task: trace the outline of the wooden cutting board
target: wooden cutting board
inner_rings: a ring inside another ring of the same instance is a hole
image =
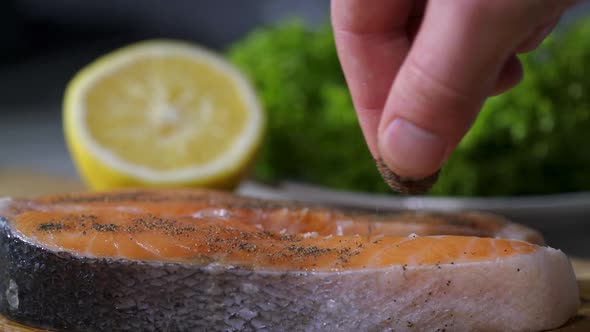
[[[577,316],[572,319],[569,323],[562,327],[551,331],[554,332],[586,332],[590,331],[590,260],[571,259],[577,274],[580,287],[581,299],[582,303]],[[7,332],[49,332],[46,330],[31,328],[12,322],[0,316],[0,331]]]
[[[85,187],[79,180],[74,177],[69,177],[46,173],[41,172],[34,170],[7,168],[0,168],[0,196],[23,197],[43,196],[44,195],[62,193],[84,191]]]

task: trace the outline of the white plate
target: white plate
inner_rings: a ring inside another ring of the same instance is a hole
[[[514,221],[529,225],[533,227],[545,230],[560,229],[585,225],[590,219],[590,192],[533,196],[480,198],[439,197],[425,196],[402,196],[331,190],[326,188],[293,182],[282,182],[275,186],[264,185],[256,182],[247,181],[238,189],[239,193],[250,196],[273,199],[287,199],[310,203],[324,204],[341,207],[363,209],[376,212],[417,210],[426,211],[441,211],[450,212],[470,210],[491,212],[504,216]]]

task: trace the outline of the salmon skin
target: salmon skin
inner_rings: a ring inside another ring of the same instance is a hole
[[[31,200],[5,198],[0,201],[0,313],[16,321],[32,326],[61,331],[475,331],[542,331],[560,326],[575,314],[579,305],[579,293],[571,264],[561,251],[544,246],[543,239],[538,232],[495,216],[476,213],[439,214],[413,213],[371,215],[298,204],[247,198],[224,192],[200,190],[129,190],[104,193],[85,193],[47,197]]]

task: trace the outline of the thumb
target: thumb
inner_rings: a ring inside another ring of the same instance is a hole
[[[389,169],[401,178],[410,179],[422,179],[436,173],[471,126],[487,96],[491,94],[500,73],[520,42],[532,30],[537,19],[522,4],[531,1],[516,1],[432,0],[428,4],[422,26],[407,57],[394,81],[379,125],[378,142],[379,154]]]

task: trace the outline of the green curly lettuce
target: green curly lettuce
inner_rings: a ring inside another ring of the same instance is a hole
[[[255,177],[267,181],[290,179],[341,189],[375,192],[388,192],[388,188],[382,181],[364,141],[338,60],[331,29],[327,25],[311,32],[301,21],[291,20],[275,27],[263,28],[253,31],[242,40],[234,44],[229,51],[229,58],[250,77],[259,92],[259,96],[268,116],[268,127],[267,136],[254,170]]]
[[[521,57],[526,75],[520,85],[505,94],[489,99],[472,128],[445,166],[433,193],[439,195],[488,196],[528,195],[583,191],[590,190],[590,150],[586,147],[590,142],[590,99],[587,94],[590,90],[590,20],[582,20],[549,37],[537,51]]]

